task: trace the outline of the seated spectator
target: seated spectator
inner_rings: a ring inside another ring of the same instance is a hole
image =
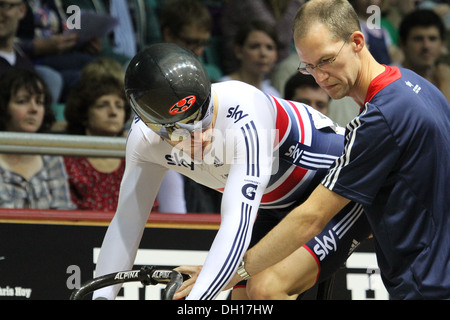
[[[399,40],[399,36],[398,29],[401,22],[404,16],[413,11],[418,7],[421,1],[413,0],[383,0],[382,4],[381,13],[381,27],[386,30],[389,35],[391,42],[390,51],[390,55],[392,59],[391,65],[394,65],[403,63],[404,57],[403,53],[400,47]]]
[[[4,6],[2,14],[3,23],[0,24],[0,73],[3,71],[12,67],[34,69],[43,79],[51,92],[52,102],[56,103],[59,99],[61,93],[62,87],[61,83],[62,81],[60,74],[50,68],[44,66],[35,68],[31,60],[24,53],[16,40],[20,22],[25,16],[27,12],[27,7],[24,1],[20,1],[15,3],[4,3],[3,6]]]
[[[370,5],[379,5],[383,1],[375,0],[349,0],[359,17],[362,31],[365,37],[368,48],[371,53],[379,63],[388,65],[392,63],[392,57],[397,49],[393,44],[392,40],[387,30],[382,27],[372,27],[367,25],[368,20],[373,13],[367,10]]]
[[[399,46],[399,37],[398,30],[401,22],[404,17],[411,12],[417,9],[418,5],[421,1],[413,0],[384,0],[382,8],[381,26],[387,30],[393,43],[397,46]]]
[[[19,23],[24,17],[26,13],[26,5],[22,2],[12,4],[2,3],[2,17],[3,21],[0,25],[0,72],[11,67],[16,67],[32,69],[33,65],[31,62],[16,45],[15,38],[17,34]]]
[[[122,65],[117,61],[111,58],[105,57],[101,57],[84,67],[81,73],[81,81],[89,81],[93,79],[101,79],[104,77],[113,77],[122,83],[124,82],[124,69]]]
[[[222,75],[220,67],[205,60],[204,52],[210,38],[213,26],[212,17],[207,7],[198,0],[169,0],[163,8],[160,17],[161,33],[164,42],[174,43],[186,48],[191,51],[201,59],[208,73],[212,82],[217,81]],[[196,17],[194,18],[186,18],[188,17]]]
[[[46,66],[55,70],[60,73],[63,79],[63,89],[59,101],[64,103],[70,91],[79,81],[82,68],[93,60],[101,51],[101,44],[100,39],[96,38],[92,39],[81,47],[78,46],[78,37],[76,33],[66,33],[67,27],[67,17],[58,0],[36,0],[27,2],[30,13],[21,22],[21,30],[26,30],[19,33],[22,48],[36,66]]]
[[[102,78],[111,76],[116,78],[119,82],[123,83],[124,79],[124,72],[123,68],[119,62],[111,58],[104,57],[100,57],[92,62],[82,69],[81,74],[80,82],[88,81],[92,83],[92,78],[97,81]],[[65,132],[67,124],[64,118],[65,105],[63,105],[62,108],[63,119],[56,122],[52,128],[52,132],[57,133],[61,133]],[[131,115],[127,121],[130,122],[135,115]],[[129,127],[128,123],[126,127]]]
[[[302,4],[306,2],[305,0],[261,0],[257,1],[253,0],[240,0],[236,1],[224,1],[223,11],[221,18],[221,30],[223,34],[222,45],[222,59],[223,71],[228,74],[238,69],[239,61],[233,58],[234,46],[234,41],[237,31],[241,27],[244,22],[254,19],[263,21],[275,30],[278,40],[278,62],[287,58],[289,54],[293,51],[293,36],[292,27],[295,15]]]
[[[164,42],[177,44],[193,52],[202,62],[212,82],[216,81],[222,77],[222,73],[220,67],[206,60],[204,55],[205,49],[210,39],[213,26],[212,17],[206,6],[197,0],[167,0],[167,2],[162,8],[160,18],[161,34]],[[219,213],[222,194],[214,190],[207,188],[188,178],[181,175],[174,171],[169,171],[168,175],[172,176],[171,181],[178,180],[180,183],[165,183],[164,180],[157,198],[162,208],[164,203],[168,203],[162,199],[167,199],[168,191],[168,186],[178,187],[180,184],[184,186],[183,194],[186,201],[185,204],[187,212],[204,213]],[[200,200],[198,194],[205,195]],[[191,19],[185,17],[196,17]]]
[[[450,66],[442,61],[443,55],[445,48],[445,27],[439,16],[431,10],[417,10],[404,17],[399,29],[401,47],[405,56],[403,67],[411,69],[437,86],[443,93],[450,102]]]
[[[105,65],[114,66],[119,62],[114,60],[100,59],[83,69],[82,81],[72,92],[66,104],[65,115],[67,122],[66,133],[79,135],[117,137],[125,135],[124,127],[126,120],[130,118],[131,109],[125,97],[123,86],[123,77],[120,77],[120,70],[111,68],[105,69]],[[65,157],[65,163],[69,178],[72,198],[79,210],[115,211],[121,182],[125,167],[125,159],[113,158]],[[161,202],[156,202],[153,210],[162,212],[185,213],[184,198],[177,197],[173,197],[168,201],[164,198]],[[164,186],[169,185],[173,193],[184,188],[182,184],[175,188],[172,184],[175,179],[168,173],[163,182]]]
[[[70,198],[67,174],[65,170],[62,157],[56,156],[25,154],[0,154],[0,207],[6,208],[57,209],[76,209]],[[0,130],[2,131],[27,133],[31,135],[35,133],[48,133],[55,119],[51,106],[51,99],[50,94],[42,78],[32,70],[11,68],[3,72],[0,81]]]
[[[130,4],[132,1],[122,0],[58,0],[65,11],[66,11],[69,6],[74,5],[78,6],[81,10],[86,10],[93,11],[99,14],[108,15],[116,18],[118,23],[114,28],[111,33],[97,40],[99,43],[97,55],[114,59],[124,66],[129,62],[137,52],[137,37],[135,27],[132,20]],[[147,11],[142,13],[147,15]]]
[[[327,116],[329,115],[329,107],[331,98],[329,96],[327,92],[320,87],[312,76],[299,73],[297,73],[290,78],[286,84],[284,98],[288,100],[297,101],[309,105],[323,114]]]
[[[253,21],[243,25],[237,32],[235,40],[235,55],[239,62],[239,68],[234,72],[220,79],[220,81],[235,80],[245,82],[252,85],[266,93],[274,96],[281,97],[281,95],[272,85],[270,79],[267,78],[272,71],[278,58],[278,39],[275,30],[266,23],[262,21]]]
[[[115,78],[104,76],[96,79],[92,78],[81,82],[70,94],[66,104],[65,115],[67,123],[66,132],[69,134],[112,137],[123,136],[125,120],[131,115],[131,109],[127,102],[123,89],[123,84]],[[115,211],[117,204],[119,189],[125,166],[125,160],[120,158],[65,157],[64,160],[69,179],[72,198],[79,210]]]

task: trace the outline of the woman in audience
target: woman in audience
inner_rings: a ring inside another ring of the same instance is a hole
[[[65,109],[66,125],[65,131],[70,134],[114,137],[127,135],[128,123],[132,115],[131,109],[124,94],[124,76],[122,67],[118,62],[110,58],[99,58],[82,69],[81,84],[72,91]],[[125,160],[118,158],[102,158],[66,157],[65,162],[68,173],[72,196],[73,200],[81,210],[115,211],[117,203],[119,189],[125,166]],[[186,208],[182,180],[180,185],[180,178],[175,171],[169,170],[162,184],[160,192],[152,210],[154,211],[174,213],[186,213]]]
[[[71,200],[67,177],[62,157],[30,154],[0,154],[0,207],[6,208],[57,209],[74,209],[75,207]],[[12,68],[2,73],[0,80],[0,131],[17,132],[32,134],[49,132],[55,118],[51,108],[51,96],[43,80],[34,71],[30,70]]]
[[[240,65],[238,69],[232,73],[220,79],[220,81],[235,80],[245,82],[254,86],[266,93],[279,97],[281,97],[280,93],[272,86],[268,75],[272,72],[278,57],[278,42],[276,32],[271,26],[264,22],[260,21],[254,21],[243,25],[237,32],[235,40],[235,55],[238,60]]]
[[[123,83],[113,76],[103,75],[98,78],[86,78],[72,91],[66,103],[65,116],[67,123],[66,132],[69,134],[94,136],[117,137],[124,135],[124,125],[131,113],[131,109],[126,100],[123,89]],[[65,157],[65,164],[69,177],[72,198],[79,210],[114,211],[116,207],[119,189],[125,166],[125,159],[119,158],[69,157]]]

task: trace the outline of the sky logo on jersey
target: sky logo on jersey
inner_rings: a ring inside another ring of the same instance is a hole
[[[166,155],[165,158],[167,160],[167,164],[171,166],[177,166],[181,167],[190,168],[191,171],[194,171],[195,167],[194,166],[194,162],[189,162],[182,158],[179,158],[177,154],[176,153],[172,155]]]
[[[181,100],[173,106],[172,107],[169,111],[169,114],[173,115],[177,115],[185,112],[189,110],[193,105],[196,101],[196,97],[192,95]]]
[[[335,237],[332,231],[330,229],[328,235],[322,235],[321,240],[318,235],[315,239],[317,243],[313,248],[314,252],[321,262],[330,252],[336,252],[337,250],[337,242]]]
[[[254,200],[256,195],[257,185],[249,183],[249,184],[244,185],[242,189],[242,193],[244,196],[245,197],[250,200]]]
[[[248,114],[243,114],[245,113],[241,110],[239,110],[240,106],[239,105],[235,107],[233,107],[228,109],[227,118],[231,118],[235,120],[234,123],[236,123],[243,119],[244,118],[248,117]]]
[[[299,143],[294,144],[296,145],[291,145],[286,153],[284,153],[284,157],[291,160],[294,164],[310,170],[327,169],[331,166],[338,157],[337,156],[319,153],[310,152],[305,150],[307,147]]]

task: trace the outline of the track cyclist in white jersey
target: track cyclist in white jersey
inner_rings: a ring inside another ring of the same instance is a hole
[[[344,145],[343,129],[338,127],[328,118],[306,105],[272,97],[245,83],[234,81],[211,84],[201,62],[190,52],[176,45],[164,43],[152,45],[138,54],[131,62],[126,73],[126,93],[137,116],[131,127],[126,149],[126,168],[123,179],[116,213],[106,233],[97,265],[96,276],[132,268],[145,226],[160,184],[168,169],[175,170],[199,183],[223,193],[220,227],[199,274],[188,267],[180,267],[181,271],[194,275],[180,290],[176,297],[194,300],[214,299],[226,287],[236,270],[246,270],[240,267],[244,252],[270,230],[293,208],[303,202],[320,182],[330,166],[342,153]],[[247,286],[243,283],[233,290],[233,299],[293,299],[317,283],[331,276],[345,261],[355,246],[371,234],[360,204],[350,203],[312,241],[278,264],[252,277]],[[99,290],[94,293],[94,298],[114,299],[119,291],[118,286]],[[242,272],[243,281],[248,277]]]

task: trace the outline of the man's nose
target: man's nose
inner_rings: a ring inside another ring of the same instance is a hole
[[[329,77],[328,73],[318,68],[315,68],[312,73],[313,76],[318,84],[322,83]]]

